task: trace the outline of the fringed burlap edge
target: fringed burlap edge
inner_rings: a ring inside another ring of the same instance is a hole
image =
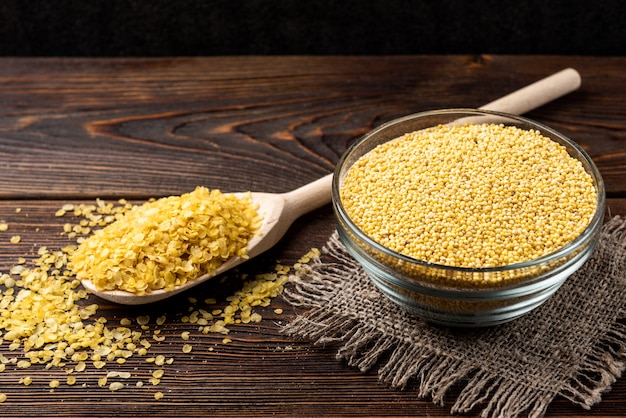
[[[405,340],[364,323],[356,314],[348,315],[342,307],[329,304],[347,275],[356,273],[360,268],[346,251],[335,232],[324,247],[321,258],[313,261],[291,279],[291,284],[283,295],[292,305],[307,308],[307,312],[286,325],[284,332],[290,335],[312,341],[316,344],[338,346],[337,359],[346,359],[349,364],[364,372],[377,365],[380,380],[392,388],[404,389],[411,378],[416,380],[420,399],[430,397],[435,404],[443,405],[445,396],[452,386],[462,384],[462,389],[451,409],[451,413],[468,413],[482,406],[481,417],[511,417],[526,413],[531,418],[542,417],[553,399],[559,395],[586,409],[599,402],[602,394],[610,388],[626,367],[626,325],[618,320],[626,318],[626,299],[615,321],[608,325],[607,330],[583,362],[558,392],[547,391],[539,387],[530,387],[501,376],[495,376],[475,364],[438,351],[425,342]],[[615,249],[626,250],[626,221],[616,217],[603,226],[602,239],[611,241]],[[611,266],[611,271],[624,268],[624,255],[621,260],[610,259],[606,262],[620,264]],[[623,275],[615,279],[624,281]],[[334,261],[328,263],[327,256]]]

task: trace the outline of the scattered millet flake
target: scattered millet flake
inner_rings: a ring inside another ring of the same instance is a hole
[[[0,403],[4,403],[7,399],[7,395],[4,393],[0,393]]]
[[[147,315],[137,316],[136,320],[139,325],[146,325],[149,323],[150,319],[151,318]]]
[[[262,316],[258,313],[251,310],[258,306],[264,307],[269,306],[271,299],[281,294],[285,284],[289,278],[288,274],[289,270],[284,268],[281,264],[277,264],[274,273],[257,274],[252,280],[246,281],[241,289],[226,299],[231,303],[222,310],[217,309],[212,312],[215,316],[219,316],[222,318],[224,325],[233,324],[238,322],[245,323],[257,323],[262,320]],[[211,330],[213,332],[223,332],[220,328]],[[239,319],[235,316],[239,312]]]
[[[68,376],[63,379],[69,387],[75,385],[78,378],[72,373],[80,373],[99,368],[104,369],[109,364],[122,363],[134,355],[147,356],[152,345],[144,336],[144,331],[150,328],[150,316],[142,315],[136,318],[137,325],[128,318],[122,318],[117,326],[109,327],[105,318],[96,316],[98,306],[84,302],[89,296],[68,268],[69,258],[78,246],[73,244],[56,251],[42,246],[37,251],[38,258],[31,261],[33,266],[28,266],[25,258],[20,258],[8,274],[0,274],[0,284],[6,289],[0,299],[0,331],[3,335],[0,344],[6,343],[11,351],[23,350],[25,358],[21,360],[15,357],[9,358],[0,355],[0,372],[8,366],[21,367],[43,366],[46,370],[52,367],[63,367]],[[188,307],[194,324],[205,334],[211,332],[228,334],[224,318],[231,318],[241,313],[260,322],[261,314],[252,315],[252,306],[248,303],[241,305],[234,300],[250,293],[255,298],[264,298],[254,306],[267,306],[272,297],[279,295],[290,271],[289,267],[277,264],[276,273],[257,275],[254,280],[246,282],[243,289],[235,294],[226,307],[216,310],[217,319],[209,309]],[[98,200],[96,205],[65,205],[62,209],[64,215],[85,216],[78,226],[67,223],[62,226],[63,233],[70,239],[80,240],[94,232],[92,228],[103,227],[119,218],[133,206],[125,202],[123,207],[116,207]],[[130,378],[130,372],[109,371],[98,379],[98,386],[105,387],[109,377]],[[150,361],[158,366],[173,364],[175,358],[158,355]],[[157,370],[150,380],[153,385],[159,384],[164,370]],[[34,381],[31,377],[20,378],[20,385],[29,386]],[[54,379],[49,382],[51,392],[60,385],[60,380]],[[158,326],[166,324],[166,315],[161,315],[155,321]],[[202,301],[208,306],[217,304],[216,298],[207,298]],[[199,300],[189,297],[189,304],[196,305]],[[181,339],[188,337],[190,332],[181,333]],[[160,330],[155,329],[152,336],[159,336]],[[269,283],[253,289],[265,281]],[[131,330],[138,325],[142,330]],[[37,333],[26,332],[37,328]],[[224,339],[223,343],[229,343],[231,339]],[[138,381],[137,386],[141,387],[143,383]],[[68,362],[74,363],[69,368]],[[87,387],[86,381],[82,386]]]
[[[115,371],[111,371],[107,373],[106,377],[109,378],[113,378],[120,377],[118,378],[128,379],[131,377],[131,373],[122,371],[123,372]]]
[[[93,365],[96,369],[102,369],[105,365],[106,367],[106,362],[104,361],[95,361],[94,360]]]
[[[0,222],[0,232],[4,232],[8,230],[9,229],[9,225],[6,223],[2,222],[1,224]]]
[[[17,235],[15,235],[10,238],[10,243],[15,244],[20,243],[21,241],[21,236]]]
[[[87,360],[89,356],[88,353],[84,352],[75,352],[71,357],[72,361],[78,362]]]
[[[17,368],[23,369],[30,368],[32,364],[30,361],[26,360],[21,360],[17,362]]]
[[[188,344],[184,344],[182,349],[183,353],[189,353],[191,352],[193,348],[192,345]]]
[[[104,336],[105,330],[96,324],[84,324],[84,320],[89,319],[95,312],[98,306],[94,305],[79,306],[76,302],[87,297],[87,293],[79,287],[79,282],[65,274],[62,267],[66,261],[67,253],[61,250],[52,252],[42,246],[38,252],[39,258],[33,262],[34,267],[18,265],[11,268],[11,275],[19,276],[18,281],[9,275],[1,275],[0,280],[7,290],[0,300],[1,313],[0,320],[0,330],[4,331],[3,339],[10,343],[9,349],[23,348],[27,359],[32,363],[48,363],[57,367],[67,360],[68,350],[74,351],[91,347],[94,341]],[[57,346],[56,350],[46,349],[51,343]]]
[[[154,398],[155,400],[159,400],[163,398],[164,396],[163,392],[162,392],[159,391],[154,394]]]
[[[121,389],[124,388],[124,384],[120,382],[112,382],[109,386],[109,390],[112,391],[116,391]]]
[[[319,249],[314,247],[310,249],[307,253],[300,258],[297,263],[294,264],[294,269],[299,270],[305,264],[307,264],[314,259],[320,258],[321,252]]]

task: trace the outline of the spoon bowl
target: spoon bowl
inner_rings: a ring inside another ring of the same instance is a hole
[[[290,192],[280,194],[268,193],[250,193],[252,203],[258,205],[258,211],[263,220],[259,233],[248,242],[248,258],[234,257],[227,260],[216,270],[201,276],[171,290],[155,290],[142,295],[120,290],[98,290],[90,280],[82,280],[82,285],[89,291],[97,296],[115,303],[130,305],[137,305],[155,302],[173,296],[223,273],[264,252],[275,245],[282,237],[294,221],[301,216],[330,202],[331,196],[332,173]],[[239,198],[249,193],[234,193]]]

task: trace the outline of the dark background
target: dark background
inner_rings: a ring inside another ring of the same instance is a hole
[[[253,54],[344,54],[363,55],[392,54],[550,54],[573,55],[626,55],[626,1],[609,0],[587,1],[563,1],[520,0],[516,1],[402,0],[286,0],[111,0],[107,1],[73,0],[0,0],[0,56],[177,56]]]

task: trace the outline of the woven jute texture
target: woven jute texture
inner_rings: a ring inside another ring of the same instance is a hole
[[[363,371],[376,368],[382,381],[395,388],[416,387],[419,396],[441,404],[452,385],[462,388],[451,409],[450,413],[480,413],[482,417],[543,416],[552,400],[559,395],[587,409],[601,400],[601,396],[621,374],[626,366],[626,220],[616,216],[604,225],[599,242],[591,258],[545,303],[530,313],[505,324],[487,328],[463,330],[430,325],[402,310],[383,296],[341,244],[336,232],[330,237],[320,257],[295,276],[284,294],[289,302],[308,309],[283,329],[287,334],[321,344],[337,346],[337,356]]]

